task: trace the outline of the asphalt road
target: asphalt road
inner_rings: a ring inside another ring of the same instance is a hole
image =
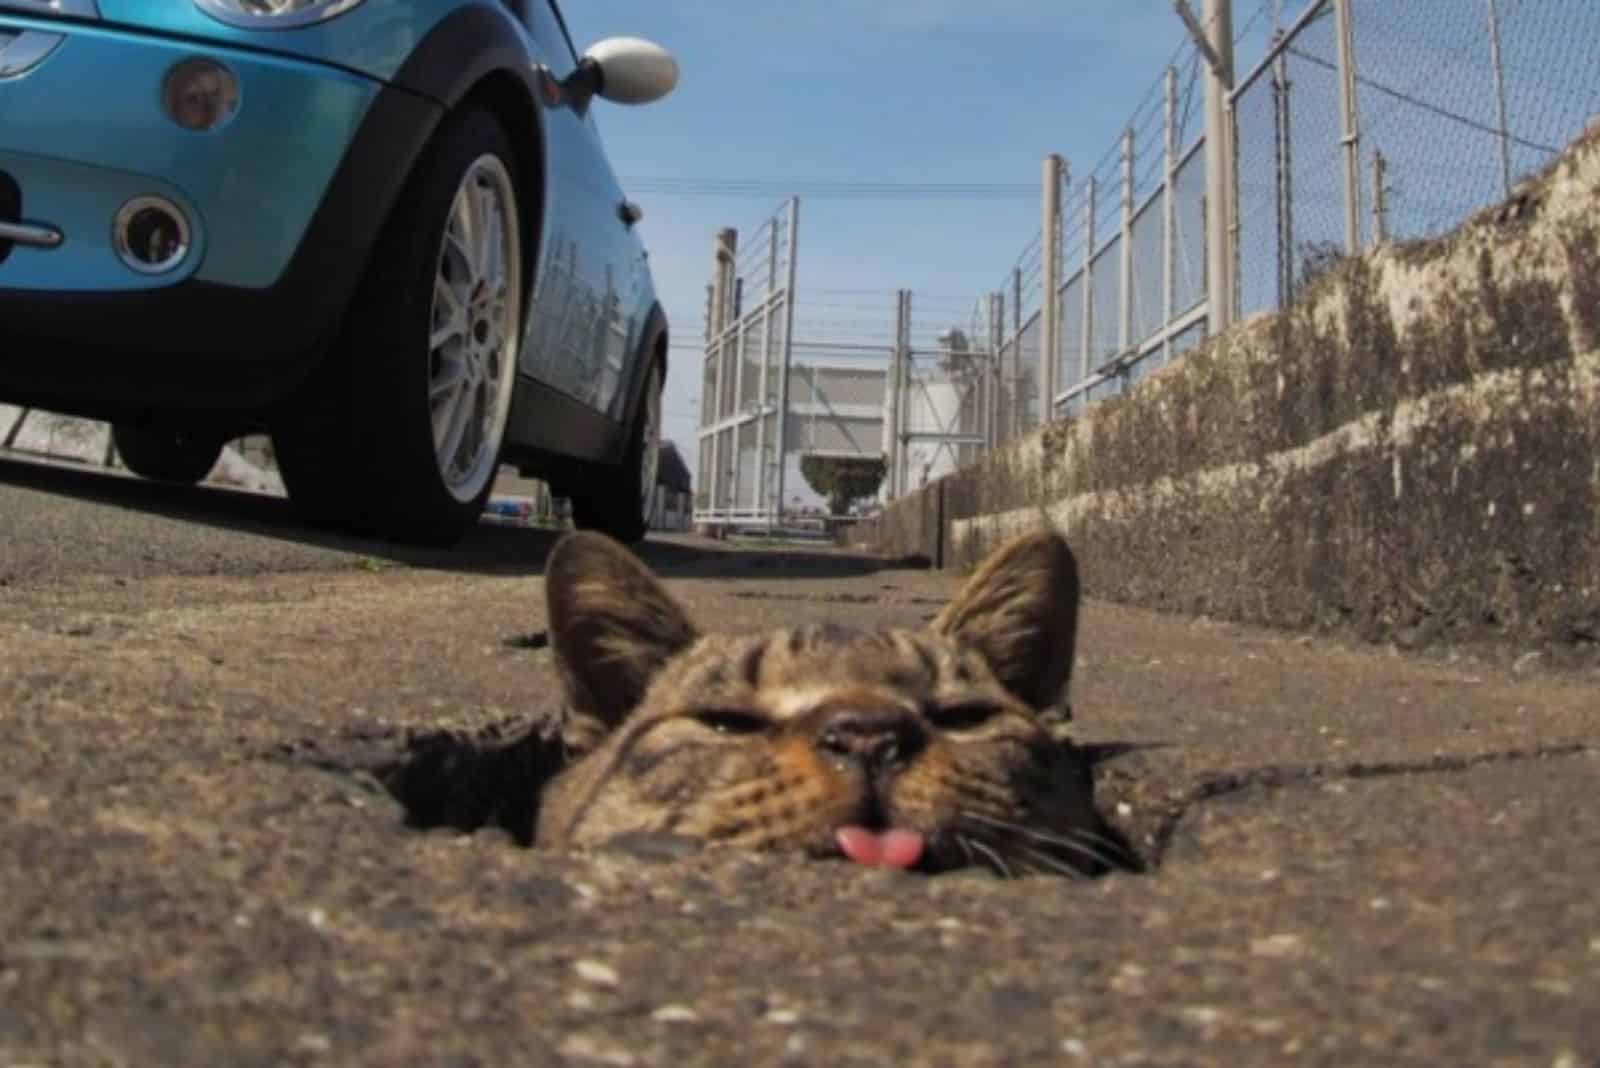
[[[1382,650],[1088,604],[1074,702],[1076,736],[1113,752],[1097,771],[1101,804],[1151,861],[1150,872],[1089,881],[910,875],[784,858],[702,853],[656,841],[579,856],[524,850],[503,833],[408,829],[403,808],[362,768],[403,755],[407,729],[510,730],[549,711],[554,682],[542,631],[541,568],[550,533],[485,525],[456,553],[415,552],[308,531],[277,500],[0,461],[0,1060],[0,1065],[972,1064],[1167,1065],[1600,1065],[1600,679],[1464,657],[1421,660]],[[701,617],[737,629],[813,618],[917,625],[937,610],[957,579],[828,551],[758,551],[672,538],[643,550]]]

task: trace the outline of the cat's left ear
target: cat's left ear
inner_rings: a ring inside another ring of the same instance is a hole
[[[699,637],[688,616],[645,565],[627,549],[606,536],[591,532],[576,532],[563,537],[549,555],[545,571],[546,597],[553,654],[573,710],[598,719],[608,728],[615,727],[639,704],[652,678],[671,658]]]
[[[1076,560],[1066,541],[1051,530],[1018,537],[992,553],[930,626],[936,632],[957,639],[980,652],[1002,685],[1033,708],[1042,712],[1059,702],[1069,684],[1074,657],[1080,586]]]

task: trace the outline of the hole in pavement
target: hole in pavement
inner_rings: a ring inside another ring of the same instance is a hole
[[[550,643],[548,631],[540,630],[511,637],[504,641],[505,647],[522,650],[537,651],[548,647]]]
[[[403,807],[405,826],[421,831],[453,829],[466,834],[493,828],[504,832],[519,846],[532,848],[542,789],[573,757],[570,749],[554,726],[507,720],[474,732],[389,729],[345,732],[328,744],[310,738],[276,747],[276,757],[328,771],[369,774]],[[1141,873],[1149,865],[1123,832],[1102,816],[1094,799],[1095,766],[1143,746],[1091,745],[1075,747],[1076,759],[1067,763],[1079,769],[1090,823],[1073,837],[1059,839],[1060,857],[1072,856],[1072,871],[1062,865],[1033,869],[1075,877],[1096,877],[1116,872]],[[646,859],[679,856],[699,849],[701,843],[674,835],[625,834],[607,846]],[[1047,836],[1022,828],[1012,844],[1036,849],[1048,843]],[[993,862],[957,867],[925,865],[928,874],[969,871],[976,865],[994,870]],[[968,851],[974,861],[982,861],[982,849]]]
[[[474,734],[439,731],[418,732],[407,738],[402,754],[372,770],[377,778],[405,809],[407,826],[420,830],[451,828],[467,833],[493,827],[505,831],[521,846],[532,847],[541,790],[567,763],[569,751],[556,731],[524,724],[519,729],[497,724]]]
[[[466,833],[493,828],[503,830],[519,845],[532,847],[541,789],[567,762],[567,749],[556,732],[524,721],[506,721],[471,732],[425,729],[380,728],[343,731],[330,741],[306,738],[276,746],[272,757],[330,772],[371,776],[404,809],[406,826],[421,831],[449,828]]]

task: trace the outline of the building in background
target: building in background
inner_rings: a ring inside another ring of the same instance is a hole
[[[890,420],[895,417],[889,396],[884,399],[883,438],[885,455],[901,467],[893,479],[887,477],[879,499],[891,500],[891,484],[898,494],[909,493],[976,461],[988,447],[986,418],[990,394],[994,386],[991,354],[975,349],[967,333],[959,328],[941,330],[931,351],[908,353],[899,396],[899,442],[892,441]]]

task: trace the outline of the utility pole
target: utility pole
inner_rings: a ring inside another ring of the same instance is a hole
[[[1060,275],[1061,271],[1062,203],[1061,195],[1064,176],[1064,159],[1058,154],[1053,153],[1045,158],[1043,169],[1042,266],[1044,291],[1039,373],[1038,377],[1041,384],[1040,426],[1053,421],[1055,400],[1058,391],[1061,321]]]
[[[1351,0],[1334,0],[1337,25],[1337,51],[1340,80],[1342,139],[1344,154],[1346,251],[1351,256],[1359,255],[1361,250],[1360,167],[1360,134]]]
[[[786,467],[789,444],[787,435],[790,398],[790,379],[792,366],[800,215],[800,199],[795,197],[789,201],[786,224],[786,263],[784,325],[783,340],[779,355],[778,409],[775,431],[776,468],[774,477],[775,487],[774,514],[780,527],[783,515]],[[773,256],[778,255],[774,247]]]
[[[1234,87],[1234,59],[1231,0],[1205,0],[1203,22],[1197,19],[1186,0],[1174,0],[1175,8],[1190,31],[1210,70],[1206,85],[1206,210],[1207,286],[1209,331],[1214,336],[1231,326],[1235,313],[1233,255],[1235,200],[1233,194],[1235,177],[1231,95]]]

